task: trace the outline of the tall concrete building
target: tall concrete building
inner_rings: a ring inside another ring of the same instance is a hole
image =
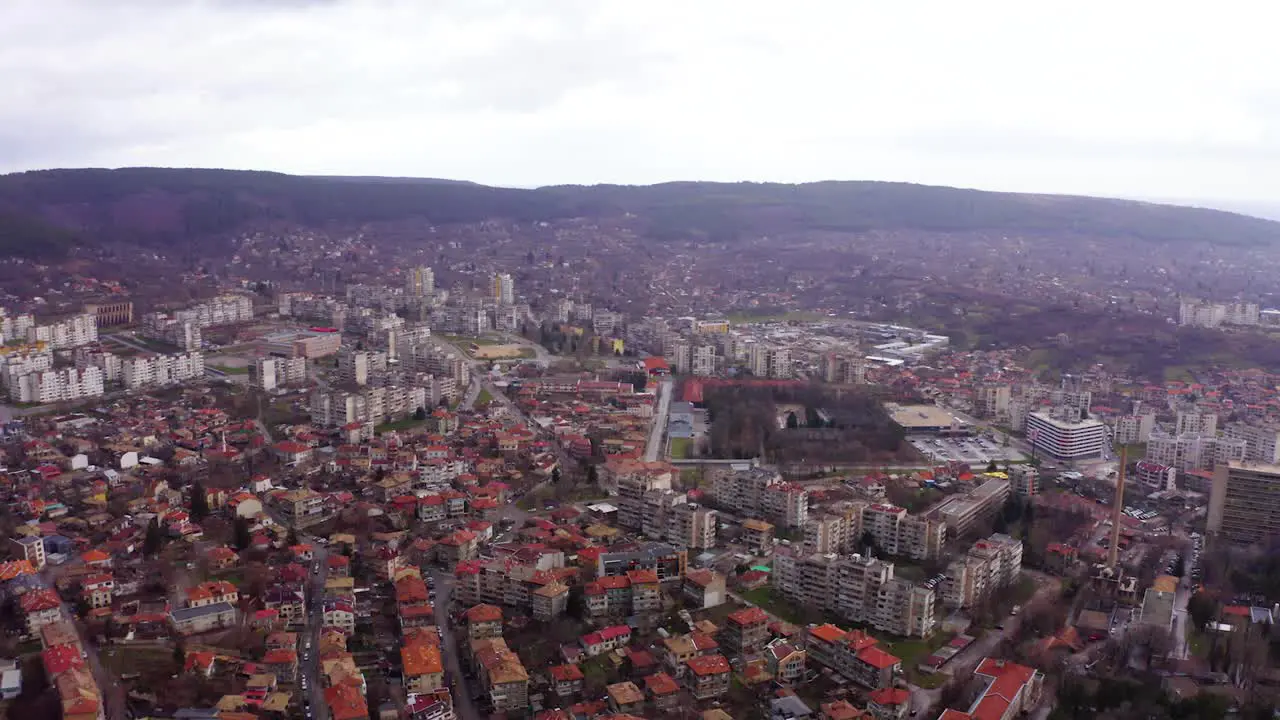
[[[499,273],[494,275],[493,279],[492,294],[493,300],[499,304],[511,305],[515,302],[514,282],[510,274],[504,273]]]
[[[1216,466],[1210,493],[1206,527],[1208,531],[1234,543],[1254,545],[1280,535],[1280,465],[1271,464],[1231,462]]]
[[[432,295],[435,289],[435,281],[433,268],[424,266],[411,268],[407,271],[405,291],[407,295],[414,297],[424,297]]]
[[[1060,413],[1030,412],[1026,419],[1026,432],[1034,449],[1062,460],[1072,460],[1100,456],[1106,441],[1105,426],[1098,420],[1073,417]],[[1075,408],[1059,408],[1065,410]]]
[[[905,636],[926,637],[935,630],[935,593],[933,589],[894,576],[894,564],[859,554],[839,555],[832,553],[807,555],[784,550],[775,553],[772,582],[779,591],[795,602],[834,613],[846,621],[866,624],[882,631]]]
[[[1231,440],[1243,441],[1246,446],[1245,460],[1269,464],[1280,464],[1280,430],[1275,427],[1249,425],[1242,423],[1229,423],[1223,429],[1224,437]]]
[[[1177,412],[1174,434],[1180,435],[1196,433],[1207,436],[1214,436],[1217,432],[1217,416],[1211,413],[1189,412]]]
[[[1155,427],[1155,415],[1151,413],[1133,414],[1121,416],[1116,419],[1115,434],[1115,443],[1123,445],[1146,443]]]
[[[285,385],[299,385],[305,383],[307,378],[307,366],[305,357],[282,358],[278,357],[264,357],[256,359],[254,364],[251,368],[251,381],[255,386],[267,391],[271,391]]]

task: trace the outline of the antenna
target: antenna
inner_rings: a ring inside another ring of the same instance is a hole
[[[1108,561],[1108,567],[1118,568],[1119,556],[1118,544],[1120,535],[1120,531],[1124,493],[1125,475],[1127,463],[1127,446],[1121,445],[1120,464],[1118,473],[1112,518],[1113,527],[1111,533]]]

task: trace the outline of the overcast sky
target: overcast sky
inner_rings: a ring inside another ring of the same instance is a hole
[[[0,0],[0,171],[55,167],[160,165],[269,169],[295,173],[430,176],[521,186],[561,183],[648,183],[674,179],[804,181],[831,179],[899,180],[995,189],[1084,193],[1131,197],[1280,201],[1280,44],[1273,39],[1280,13],[1274,3],[1078,2],[1027,1],[780,0],[409,0]]]

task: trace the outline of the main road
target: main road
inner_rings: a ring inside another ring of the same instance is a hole
[[[663,448],[663,439],[665,434],[670,406],[673,382],[670,378],[666,378],[658,386],[658,406],[646,448],[645,461],[656,461]]]
[[[455,631],[450,614],[451,597],[454,587],[454,578],[452,574],[439,570],[432,570],[431,575],[437,595],[435,607],[437,627],[440,634],[445,667],[452,680],[452,695],[454,710],[460,720],[481,720],[485,715],[476,706],[467,676],[463,672],[463,666],[458,644],[460,640]]]

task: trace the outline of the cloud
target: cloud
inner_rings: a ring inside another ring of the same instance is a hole
[[[1145,196],[1268,199],[1280,185],[1278,51],[1267,35],[1280,11],[1255,4],[1184,5],[1137,0],[1116,5],[1010,1],[854,3],[837,0],[782,4],[762,0],[620,3],[565,0],[549,3],[493,0],[115,0],[10,0],[0,4],[0,171],[53,166],[189,165],[272,169],[290,172],[444,176],[513,185],[701,179],[738,180],[892,179],[1008,189]]]

